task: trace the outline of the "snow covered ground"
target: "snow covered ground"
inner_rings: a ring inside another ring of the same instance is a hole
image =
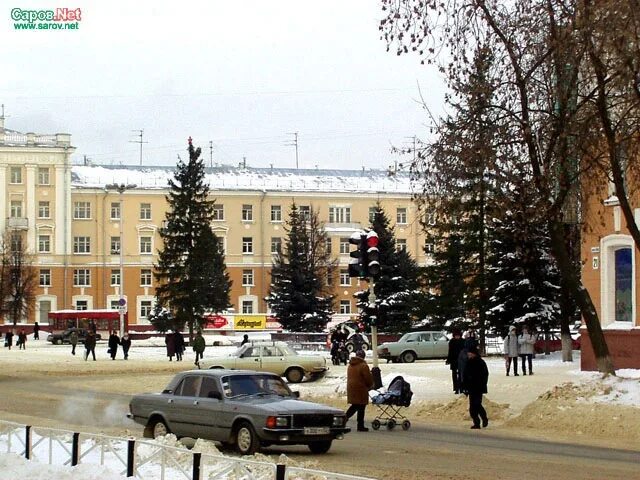
[[[579,409],[581,405],[604,405],[609,409],[617,407],[632,410],[635,425],[624,424],[625,431],[640,431],[640,370],[619,370],[616,377],[603,378],[597,372],[580,372],[579,352],[575,352],[574,363],[562,363],[559,352],[548,356],[540,355],[534,360],[534,376],[506,377],[504,373],[504,360],[500,357],[486,358],[490,371],[489,393],[486,400],[490,408],[500,408],[495,415],[505,427],[527,428],[522,413],[531,418],[531,422],[538,422],[552,415],[548,420],[556,428],[563,423],[554,416],[564,414],[566,410]],[[113,373],[116,368],[131,369],[167,362],[162,339],[153,339],[134,343],[127,362],[119,358],[115,363],[108,359],[104,341],[97,346],[98,362],[83,362],[81,355],[71,356],[69,346],[52,346],[44,340],[34,341],[30,337],[25,351],[1,349],[0,362],[16,374],[22,369],[26,370],[45,365],[49,368],[82,368]],[[383,382],[386,386],[396,375],[403,375],[411,384],[414,395],[412,419],[430,421],[436,416],[441,420],[461,418],[460,424],[466,427],[468,422],[465,418],[466,406],[462,397],[452,395],[450,373],[443,360],[405,364],[380,364]],[[42,479],[107,480],[124,478],[117,474],[118,470],[88,465],[73,467],[52,466],[29,461],[12,454],[0,454],[0,479]],[[346,366],[332,366],[326,377],[318,381],[293,386],[293,390],[299,390],[302,398],[317,400],[346,408]],[[209,347],[205,352],[205,357],[230,354],[235,347],[231,346]],[[188,351],[182,368],[188,368],[193,358],[193,353]],[[303,352],[311,354],[329,356],[324,352]],[[568,414],[572,423],[579,413]],[[582,429],[569,422],[567,428]],[[617,410],[607,414],[615,419]],[[447,418],[447,410],[456,414]],[[207,344],[211,346],[213,339],[207,338]]]

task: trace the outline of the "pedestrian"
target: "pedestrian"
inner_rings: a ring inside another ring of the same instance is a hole
[[[527,370],[526,366],[525,361],[528,361],[529,375],[533,375],[532,365],[532,361],[534,352],[534,345],[536,341],[536,336],[529,332],[529,328],[523,324],[522,333],[518,338],[518,343],[520,350],[520,354],[522,365],[522,369],[523,375],[527,375]]]
[[[249,338],[248,334],[244,334],[243,339],[241,342],[240,346],[241,346],[249,342]]]
[[[40,327],[38,321],[36,321],[33,328],[33,336],[34,340],[39,340],[39,335]]]
[[[128,360],[128,353],[131,346],[131,339],[128,332],[125,332],[120,342],[121,345],[123,350],[125,360]]]
[[[26,345],[27,335],[24,329],[22,329],[18,335],[18,339],[16,344],[19,348],[24,350],[26,349]]]
[[[373,378],[370,370],[365,360],[365,352],[361,349],[356,351],[356,355],[350,359],[347,369],[347,401],[350,405],[346,413],[347,420],[351,418],[354,414],[357,414],[357,431],[362,432],[368,431],[364,424],[365,410],[369,400],[369,396],[368,392],[373,388]]]
[[[518,376],[518,355],[519,357],[518,339],[516,333],[516,328],[513,324],[509,328],[509,332],[504,341],[503,349],[505,357],[506,375],[509,376],[510,370],[510,366],[513,364],[514,376]]]
[[[96,341],[96,336],[92,330],[88,330],[87,333],[84,344],[85,346],[85,350],[84,357],[85,361],[88,360],[89,354],[91,354],[94,362],[96,359],[95,353]]]
[[[464,372],[464,382],[467,393],[468,391],[469,405],[469,413],[473,421],[472,429],[479,429],[482,421],[482,427],[486,428],[489,422],[486,411],[482,405],[483,395],[488,392],[487,386],[489,373],[486,363],[481,357],[479,352],[476,346],[471,346],[467,352],[468,360]]]
[[[182,333],[176,330],[174,334],[175,338],[174,343],[175,341],[175,347],[176,361],[182,361],[183,359],[183,354],[185,350],[185,342]]]
[[[175,337],[173,333],[170,331],[166,334],[165,338],[165,342],[167,351],[167,356],[169,357],[169,361],[172,361],[173,357],[176,353]]]
[[[475,333],[474,329],[469,329],[466,333],[465,338],[463,344],[463,348],[460,352],[458,356],[458,380],[460,388],[460,393],[467,393],[464,387],[464,371],[468,358],[467,354],[469,349],[478,347],[478,342]]]
[[[69,338],[70,343],[72,346],[72,352],[71,350],[72,355],[75,355],[76,346],[78,342],[79,337],[78,332],[76,328],[72,328]]]
[[[353,346],[353,351],[356,352],[360,350],[363,350],[363,346],[365,342],[363,337],[361,333],[356,331],[350,338],[350,340]]]
[[[108,341],[108,351],[113,361],[115,359],[117,353],[118,347],[120,343],[120,339],[115,330],[113,330],[110,335]]]
[[[5,337],[5,342],[4,344],[6,348],[7,346],[9,350],[11,350],[13,343],[13,338],[14,334],[13,331],[10,330],[6,332]]]
[[[458,367],[458,360],[460,353],[464,348],[464,342],[460,329],[454,329],[452,333],[453,337],[449,342],[448,349],[448,355],[445,364],[448,364],[450,367],[452,379],[453,390],[455,394],[461,393],[460,381]]]
[[[90,320],[88,327],[89,330],[93,332],[94,336],[97,332],[97,326],[95,322],[96,321]]]
[[[194,363],[200,369],[199,360],[203,358],[203,354],[206,346],[206,343],[202,335],[201,331],[198,331],[194,340],[193,347],[196,356]]]

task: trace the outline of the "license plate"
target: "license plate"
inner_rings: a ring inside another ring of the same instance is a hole
[[[331,433],[329,427],[305,427],[304,430],[304,434],[307,435],[323,435]]]

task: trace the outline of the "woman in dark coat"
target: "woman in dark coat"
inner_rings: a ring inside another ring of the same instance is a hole
[[[456,328],[453,332],[453,337],[449,342],[448,354],[446,362],[450,367],[454,394],[459,394],[462,389],[460,383],[458,368],[458,358],[464,347],[464,341],[461,336],[461,331]]]
[[[182,361],[183,355],[185,348],[185,343],[183,335],[178,331],[177,330],[174,334],[175,340],[174,340],[176,359],[178,361]]]
[[[26,349],[26,343],[27,337],[26,333],[24,329],[22,329],[18,335],[17,346],[21,349]]]
[[[120,345],[120,340],[115,330],[110,334],[108,342],[109,352],[112,359],[113,360],[115,360],[116,355],[118,348],[119,343]]]
[[[124,355],[124,359],[128,361],[128,352],[130,348],[131,344],[131,339],[128,333],[129,332],[125,332],[122,338],[120,343],[122,347]]]
[[[369,396],[368,392],[373,388],[373,378],[370,370],[365,360],[365,352],[362,350],[358,350],[355,357],[352,357],[347,368],[347,400],[350,405],[346,413],[347,420],[357,413],[357,431],[368,431],[364,424],[364,419],[366,406],[369,402]]]
[[[84,346],[85,344],[85,352],[84,357],[85,361],[87,360],[90,353],[94,361],[96,361],[95,353],[96,339],[95,335],[92,330],[89,330],[85,339]]]
[[[172,332],[168,332],[165,337],[165,342],[167,351],[167,355],[168,357],[171,362],[173,357],[176,353],[175,337]]]
[[[5,335],[5,347],[9,347],[8,348],[10,351],[13,344],[13,339],[14,333],[11,331],[7,331]]]
[[[487,393],[487,388],[489,372],[486,364],[480,356],[477,346],[473,345],[468,348],[468,360],[464,370],[464,382],[469,398],[469,412],[473,422],[472,429],[479,429],[481,419],[483,428],[488,426],[488,418],[485,410],[482,404],[483,394]]]

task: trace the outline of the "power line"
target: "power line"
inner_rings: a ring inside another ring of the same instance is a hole
[[[148,143],[147,141],[143,141],[143,131],[142,129],[140,130],[131,130],[134,132],[139,132],[139,134],[140,140],[129,141],[129,143],[139,143],[140,147],[140,166],[144,165],[143,164],[143,145],[144,143]]]

